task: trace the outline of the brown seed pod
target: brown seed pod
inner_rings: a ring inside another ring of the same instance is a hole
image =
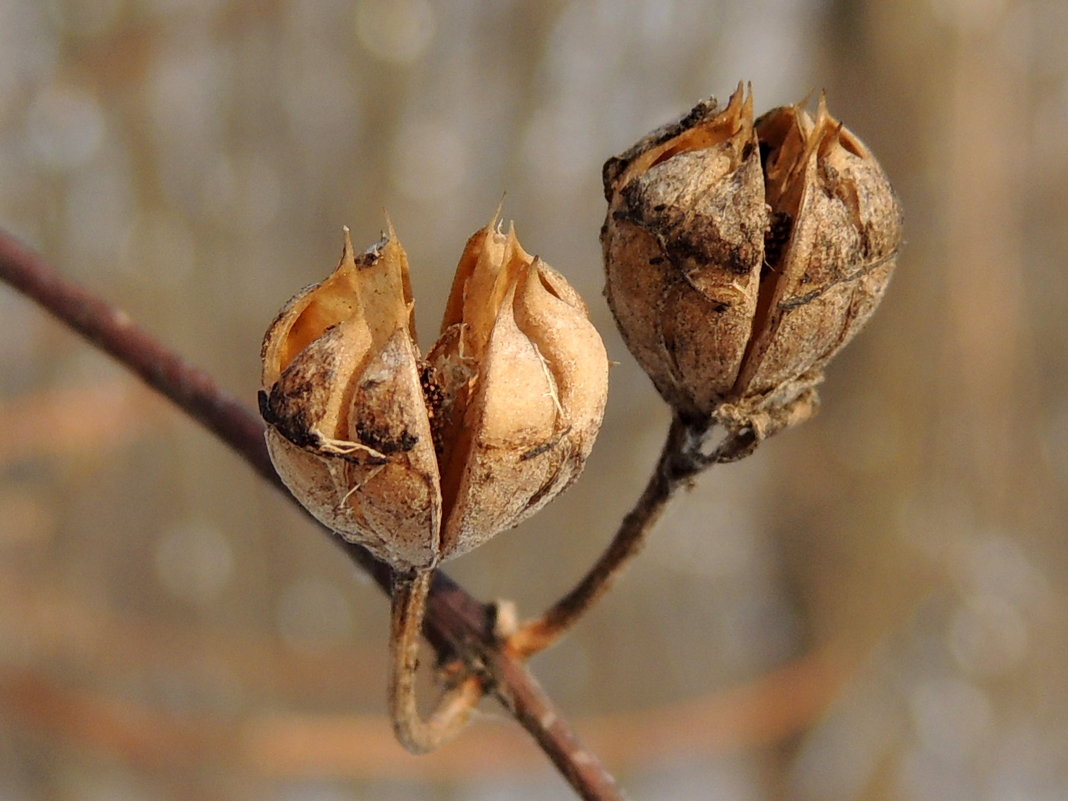
[[[704,101],[678,122],[659,129],[604,165],[604,185],[609,208],[602,234],[607,276],[606,295],[628,346],[669,404],[691,417],[714,417],[736,431],[748,428],[760,439],[813,413],[824,365],[859,329],[874,310],[890,278],[901,237],[901,210],[883,170],[867,148],[829,114],[822,96],[814,119],[799,105],[775,109],[753,123],[752,98],[740,85],[725,109]]]
[[[439,340],[425,360],[415,342],[407,258],[393,231],[365,253],[355,256],[347,231],[341,263],[332,275],[289,301],[269,328],[263,341],[261,411],[268,424],[267,441],[276,470],[296,497],[319,520],[398,569],[425,568],[470,549],[533,513],[579,476],[599,428],[607,392],[607,357],[582,301],[562,276],[521,248],[513,231],[499,232],[495,220],[471,237],[459,265]]]

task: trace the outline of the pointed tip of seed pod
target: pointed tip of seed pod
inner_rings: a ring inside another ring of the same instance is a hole
[[[408,285],[408,276],[407,255],[400,241],[388,210],[382,209],[386,224],[386,230],[382,232],[382,241],[375,247],[380,249],[382,256],[397,260],[403,277],[405,297],[410,299],[410,289]]]
[[[816,152],[819,159],[825,158],[832,148],[842,142],[843,136],[850,136],[850,148],[855,151],[859,149],[865,150],[859,141],[853,142],[854,138],[848,131],[843,122],[837,119],[830,113],[825,90],[821,90],[819,95],[815,120],[813,124],[808,152]]]
[[[839,120],[833,117],[829,111],[825,90],[820,90],[816,116],[814,124],[814,138],[825,141],[828,147],[831,142],[837,142],[844,128],[844,124]],[[821,145],[821,150],[826,146]]]
[[[342,264],[354,263],[355,255],[354,247],[352,242],[350,228],[346,225],[342,225],[343,235],[343,245]]]
[[[826,89],[821,89],[819,95],[817,110],[817,126],[819,126],[822,121],[828,119],[833,119],[830,114],[828,109],[826,93]]]
[[[383,233],[383,236],[391,241],[397,241],[397,236],[395,228],[388,210],[383,209],[383,213],[386,223],[386,229]]]
[[[500,226],[502,222],[502,210],[506,197],[506,193],[502,193],[501,197],[492,217],[485,230],[492,232],[493,230],[500,234]]]
[[[753,120],[753,102],[751,85],[746,93],[746,83],[740,81],[736,89],[729,98],[727,106],[719,113],[719,119],[730,120],[732,124],[737,125],[740,121],[743,126]]]
[[[537,277],[546,263],[536,254],[532,260],[521,267],[518,283],[525,283]]]
[[[521,262],[526,263],[530,263],[533,257],[524,249],[519,241],[516,231],[514,220],[510,220],[508,229],[505,262],[506,264],[516,259]]]
[[[818,120],[810,150],[817,151],[817,159],[825,159],[832,148],[839,144],[844,130],[844,124],[828,116],[825,118]]]

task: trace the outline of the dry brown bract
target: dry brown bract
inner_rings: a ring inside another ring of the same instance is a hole
[[[604,166],[604,185],[609,207],[602,235],[607,275],[606,295],[628,346],[667,402],[689,417],[713,417],[733,432],[749,429],[760,439],[812,415],[825,364],[856,333],[872,313],[888,284],[901,238],[901,211],[885,173],[865,145],[828,113],[823,96],[814,120],[800,105],[777,108],[754,122],[752,98],[740,87],[721,111],[714,101],[701,102],[682,120],[653,132]]]
[[[263,344],[261,410],[268,425],[267,442],[278,473],[299,501],[320,521],[400,570],[425,568],[469,550],[533,513],[578,478],[600,425],[607,392],[607,356],[581,298],[560,274],[523,250],[513,232],[501,233],[495,220],[472,236],[460,260],[437,344],[424,359],[416,345],[407,258],[392,229],[366,253],[355,255],[347,231],[342,259],[334,274],[291,299],[268,329]]]

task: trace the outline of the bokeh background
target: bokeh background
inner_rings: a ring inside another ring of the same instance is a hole
[[[387,208],[411,257],[421,336],[430,342],[461,246],[502,200],[525,246],[567,274],[584,295],[616,361],[604,430],[582,481],[539,516],[449,567],[480,598],[511,598],[532,614],[565,590],[601,550],[644,483],[668,424],[667,412],[622,345],[600,293],[601,162],[704,97],[752,81],[758,112],[826,88],[832,111],[873,147],[897,186],[906,211],[907,243],[881,312],[830,368],[819,418],[768,442],[748,461],[712,470],[674,504],[626,580],[560,647],[534,660],[536,674],[635,799],[1047,801],[1068,797],[1068,392],[1065,311],[1068,306],[1068,6],[1059,0],[542,0],[263,0],[0,0],[0,223],[254,404],[261,334],[283,300],[335,267],[345,223],[360,247],[376,241]],[[276,801],[558,799],[571,793],[526,736],[491,704],[460,740],[429,757],[410,758],[393,742],[385,715],[386,600],[298,512],[213,439],[11,290],[0,288],[0,800],[229,799]]]

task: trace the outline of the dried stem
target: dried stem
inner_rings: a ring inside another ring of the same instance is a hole
[[[641,550],[647,535],[657,521],[663,509],[679,487],[687,483],[697,474],[713,464],[733,461],[751,452],[757,441],[751,431],[732,432],[712,451],[706,454],[702,449],[710,432],[710,421],[688,419],[675,415],[657,464],[642,494],[630,512],[624,517],[612,542],[577,585],[538,618],[524,623],[509,639],[509,646],[516,655],[524,659],[556,643],[610,588]]]
[[[222,440],[276,487],[283,488],[266,453],[262,422],[242,404],[217,387],[209,377],[154,340],[119,309],[67,281],[40,256],[0,230],[0,277],[123,364]],[[502,652],[502,644],[491,629],[491,610],[438,570],[434,577],[428,599],[424,633],[441,656],[459,656],[468,664],[485,665],[495,686],[494,691],[552,760],[579,795],[589,801],[612,801],[622,798],[609,774],[595,757],[582,747],[564,718],[559,715],[523,665]],[[393,572],[363,549],[331,534],[331,540],[389,592]]]
[[[394,572],[391,606],[389,704],[394,730],[399,741],[413,754],[429,753],[457,735],[466,724],[473,706],[478,703],[483,693],[481,681],[477,675],[466,675],[441,698],[436,709],[427,720],[423,720],[418,711],[415,686],[419,644],[427,597],[434,574],[433,568],[406,573]]]
[[[611,776],[601,767],[596,757],[584,748],[565,719],[561,717],[544,691],[525,667],[522,661],[507,648],[498,648],[489,653],[488,669],[497,680],[493,693],[524,728],[533,735],[542,749],[584,801],[597,801],[601,799],[624,799],[622,793]]]

